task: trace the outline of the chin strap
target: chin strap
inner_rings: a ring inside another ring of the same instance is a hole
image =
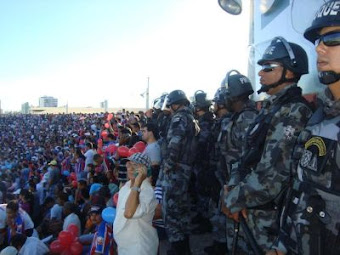
[[[284,67],[280,80],[276,82],[269,85],[262,85],[260,89],[256,92],[259,94],[263,92],[268,92],[269,90],[278,86],[285,82],[297,82],[297,78],[286,79],[285,77],[286,75],[286,70],[288,70]]]
[[[318,73],[319,80],[322,84],[327,85],[334,83],[340,80],[340,74],[333,71],[323,71]]]

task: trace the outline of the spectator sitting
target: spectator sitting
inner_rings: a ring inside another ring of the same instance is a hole
[[[5,217],[7,216],[7,221],[8,243],[10,243],[11,237],[17,234],[23,234],[27,236],[32,236],[34,227],[34,224],[29,215],[23,210],[19,208],[19,206],[18,202],[14,201],[10,201],[7,205],[1,205],[6,208],[6,212]],[[1,221],[5,222],[5,220],[1,218],[0,222]]]
[[[38,255],[44,255],[48,253],[49,252],[49,248],[42,241],[35,237],[26,237],[25,235],[21,234],[17,234],[12,237],[11,241],[11,245],[16,248],[19,252],[18,254],[23,255],[29,255],[33,254]]]
[[[63,212],[65,216],[63,227],[63,229],[65,232],[70,224],[74,224],[78,227],[79,231],[80,234],[81,232],[81,223],[79,218],[77,214],[75,213],[77,208],[75,204],[71,202],[67,202],[64,204],[63,211]]]
[[[98,206],[92,206],[90,212],[90,217],[92,222],[96,227],[95,233],[93,239],[91,246],[90,255],[98,254],[102,254],[113,255],[114,253],[114,249],[112,233],[112,225],[103,220],[101,215],[103,208],[104,207]]]
[[[26,189],[21,189],[19,196],[19,204],[20,208],[27,212],[30,216],[32,216],[33,210],[33,197],[31,193]]]

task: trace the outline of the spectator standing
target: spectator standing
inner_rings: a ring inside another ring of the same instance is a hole
[[[159,142],[158,144],[159,133],[157,125],[151,122],[142,126],[141,130],[142,134],[142,138],[147,144],[147,145],[143,153],[149,157],[151,161],[152,179],[152,184],[154,187],[156,183],[158,178],[161,161],[161,152]]]
[[[152,221],[157,203],[152,186],[147,178],[147,168],[150,167],[150,160],[147,156],[140,153],[136,153],[128,158],[127,169],[129,181],[120,189],[115,221],[113,227],[114,235],[118,248],[118,255],[156,255],[158,248],[158,238],[156,230],[152,225]]]

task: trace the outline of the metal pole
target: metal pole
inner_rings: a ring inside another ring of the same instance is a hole
[[[147,83],[146,98],[146,110],[150,109],[149,108],[149,82],[150,78],[148,76],[147,79]]]

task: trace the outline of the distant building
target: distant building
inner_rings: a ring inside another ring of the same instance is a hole
[[[58,107],[58,99],[53,97],[44,96],[39,98],[39,107]]]
[[[27,102],[21,105],[21,113],[24,114],[29,114],[30,112],[30,107],[28,102]]]

